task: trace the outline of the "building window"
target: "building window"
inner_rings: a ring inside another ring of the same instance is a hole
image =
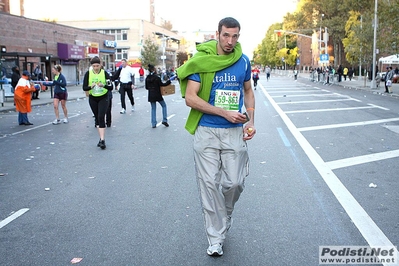
[[[114,36],[114,39],[117,41],[126,41],[127,39],[127,30],[98,30],[97,32]]]
[[[114,50],[116,51],[116,60],[119,61],[123,59],[128,59],[128,51],[125,49],[118,49]]]

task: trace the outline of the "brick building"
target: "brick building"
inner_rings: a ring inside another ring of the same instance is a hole
[[[140,59],[143,46],[146,39],[149,39],[159,46],[161,55],[160,66],[168,69],[177,67],[177,53],[181,47],[180,46],[181,37],[176,33],[155,24],[142,19],[115,19],[109,20],[104,19],[100,20],[86,20],[60,21],[57,23],[83,29],[108,34],[114,38],[115,52],[115,59],[116,63],[123,59],[133,62]]]
[[[102,58],[104,67],[107,69],[113,65],[115,50],[113,47],[106,47],[106,44],[114,40],[112,36],[100,33],[76,28],[51,22],[36,20],[10,14],[6,12],[0,12],[0,20],[5,27],[0,27],[0,45],[5,49],[1,52],[2,68],[6,73],[10,77],[12,67],[16,65],[22,70],[29,70],[31,73],[36,65],[40,65],[43,74],[48,77],[51,77],[51,66],[57,64],[61,64],[63,68],[63,73],[67,79],[68,83],[76,84],[81,82],[84,74],[88,68],[90,59],[96,55]]]

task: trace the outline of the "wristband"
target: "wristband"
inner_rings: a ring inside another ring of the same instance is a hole
[[[247,111],[253,110],[254,111],[256,109],[252,108],[246,108]]]

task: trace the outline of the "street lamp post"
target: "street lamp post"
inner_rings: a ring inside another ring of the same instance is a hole
[[[162,58],[161,56],[163,64],[163,69],[166,69],[165,61],[166,57],[165,53],[166,47],[166,38],[167,37],[163,36],[162,41]]]
[[[370,85],[371,90],[376,88],[376,81],[375,79],[376,73],[374,73],[376,70],[376,45],[377,27],[378,23],[377,22],[377,14],[378,0],[375,0],[374,20],[374,30],[373,49],[373,67],[371,72],[372,74],[372,81]]]
[[[321,14],[320,30],[319,39],[319,54],[322,54],[321,50],[322,48],[322,20],[324,16],[324,14]]]
[[[285,46],[285,50],[287,47],[286,38],[286,34],[284,32],[284,38]],[[286,71],[287,70],[286,63],[286,58],[284,61],[285,66],[284,70]]]

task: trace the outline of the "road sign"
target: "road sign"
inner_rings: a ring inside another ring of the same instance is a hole
[[[324,61],[328,62],[329,60],[329,55],[327,54],[321,54],[320,57],[320,61]]]

